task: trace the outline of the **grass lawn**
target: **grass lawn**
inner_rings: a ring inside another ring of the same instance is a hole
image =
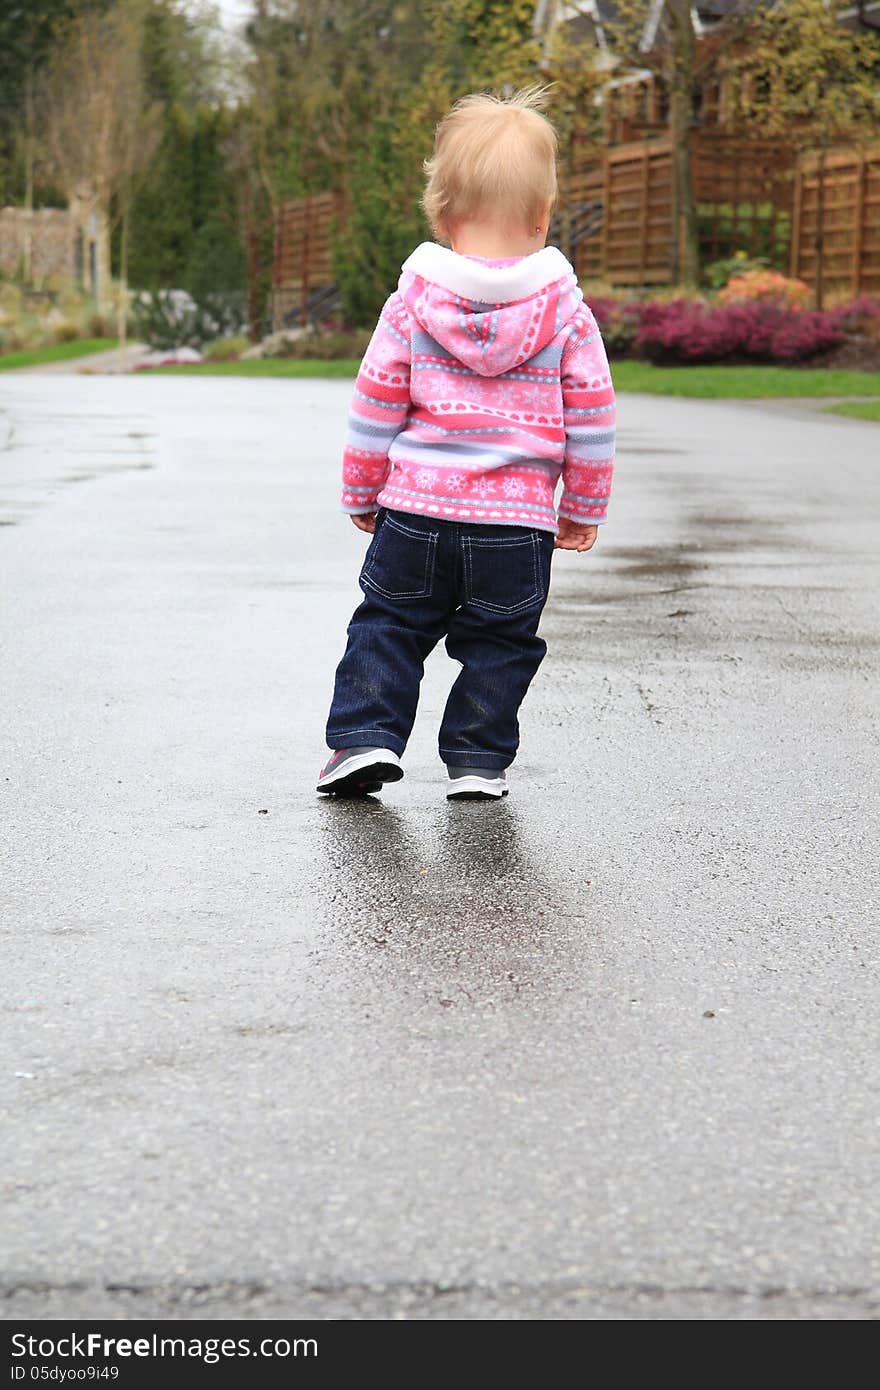
[[[10,369],[74,359],[115,348],[118,340],[110,338],[96,338],[54,344],[30,351],[19,351],[0,355],[0,370]]]
[[[775,397],[819,397],[857,395],[880,397],[880,373],[840,370],[761,366],[724,366],[658,367],[640,362],[622,361],[616,364],[612,360],[612,373],[617,390],[690,397],[752,399]]]
[[[880,400],[874,401],[850,402],[838,404],[824,408],[826,413],[835,413],[853,418],[880,422]]]
[[[623,361],[611,364],[617,390],[701,398],[821,397],[855,395],[880,397],[880,373],[837,370],[754,366],[734,367],[722,366],[658,367],[639,362]],[[285,359],[256,360],[179,366],[149,369],[169,374],[291,377],[354,377],[359,364],[354,358],[329,361]]]

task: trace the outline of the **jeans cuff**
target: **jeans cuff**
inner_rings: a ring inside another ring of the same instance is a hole
[[[439,753],[441,759],[447,767],[472,767],[490,771],[503,771],[511,764],[513,758],[498,754],[469,750],[454,751],[440,748]]]
[[[334,737],[328,729],[325,736],[328,747],[333,751],[344,748],[357,747],[388,748],[401,757],[405,751],[406,743],[397,736],[378,729],[361,729],[346,733],[340,733]]]

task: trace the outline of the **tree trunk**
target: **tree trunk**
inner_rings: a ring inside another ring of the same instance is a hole
[[[261,263],[261,238],[259,228],[252,222],[246,233],[247,314],[248,328],[248,335],[252,344],[261,341],[259,302]]]
[[[25,194],[24,203],[26,214],[24,224],[22,248],[22,265],[23,277],[26,284],[32,284],[33,207],[34,169],[34,133],[33,68],[29,63],[26,74],[24,95],[25,117]]]
[[[102,203],[97,215],[97,228],[96,233],[98,276],[96,303],[98,313],[103,314],[110,304],[111,276],[110,232],[110,210],[107,203]]]
[[[670,121],[672,148],[672,230],[673,234],[672,265],[674,282],[695,289],[699,279],[699,253],[696,209],[693,190],[691,156],[691,136],[693,117],[694,37],[689,0],[667,0],[666,13],[668,18],[670,41],[669,73]]]
[[[120,348],[125,348],[127,337],[127,320],[128,298],[127,273],[128,243],[129,215],[130,210],[127,199],[123,206],[121,218],[120,244],[119,285],[119,296],[117,326],[117,335]]]
[[[816,255],[816,280],[815,287],[816,309],[823,309],[824,291],[824,222],[825,200],[825,172],[826,148],[824,143],[819,154],[817,169],[817,209],[816,228],[814,244]]]
[[[239,231],[245,247],[246,265],[246,299],[247,333],[251,343],[255,344],[261,339],[259,301],[261,262],[261,231],[257,201],[252,183],[243,175],[239,183]]]
[[[256,344],[261,338],[260,289],[262,254],[262,228],[258,196],[252,182],[248,182],[248,174],[242,173],[239,179],[238,214],[239,233],[245,247],[246,267],[246,299],[247,333],[251,342]]]

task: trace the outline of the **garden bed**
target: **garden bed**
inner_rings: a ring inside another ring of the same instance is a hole
[[[678,297],[670,300],[617,299],[606,295],[586,296],[601,330],[611,360],[634,359],[665,366],[712,365],[779,365],[791,367],[823,367],[872,371],[880,370],[880,300],[865,296],[821,312],[787,300],[781,293],[766,298],[706,299]]]
[[[830,370],[852,370],[880,374],[880,343],[871,341],[862,337],[855,337],[845,341],[822,357],[821,363],[805,365],[819,365]]]

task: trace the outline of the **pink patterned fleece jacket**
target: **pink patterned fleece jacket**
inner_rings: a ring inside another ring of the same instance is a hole
[[[435,243],[422,243],[404,263],[398,288],[385,304],[357,376],[344,455],[342,509],[349,513],[372,512],[379,506],[444,519],[526,526],[557,531],[556,487],[561,475],[563,486],[557,514],[583,524],[605,522],[612,477],[616,419],[614,393],[602,339],[567,259],[554,247],[508,261],[488,261],[458,254]]]

